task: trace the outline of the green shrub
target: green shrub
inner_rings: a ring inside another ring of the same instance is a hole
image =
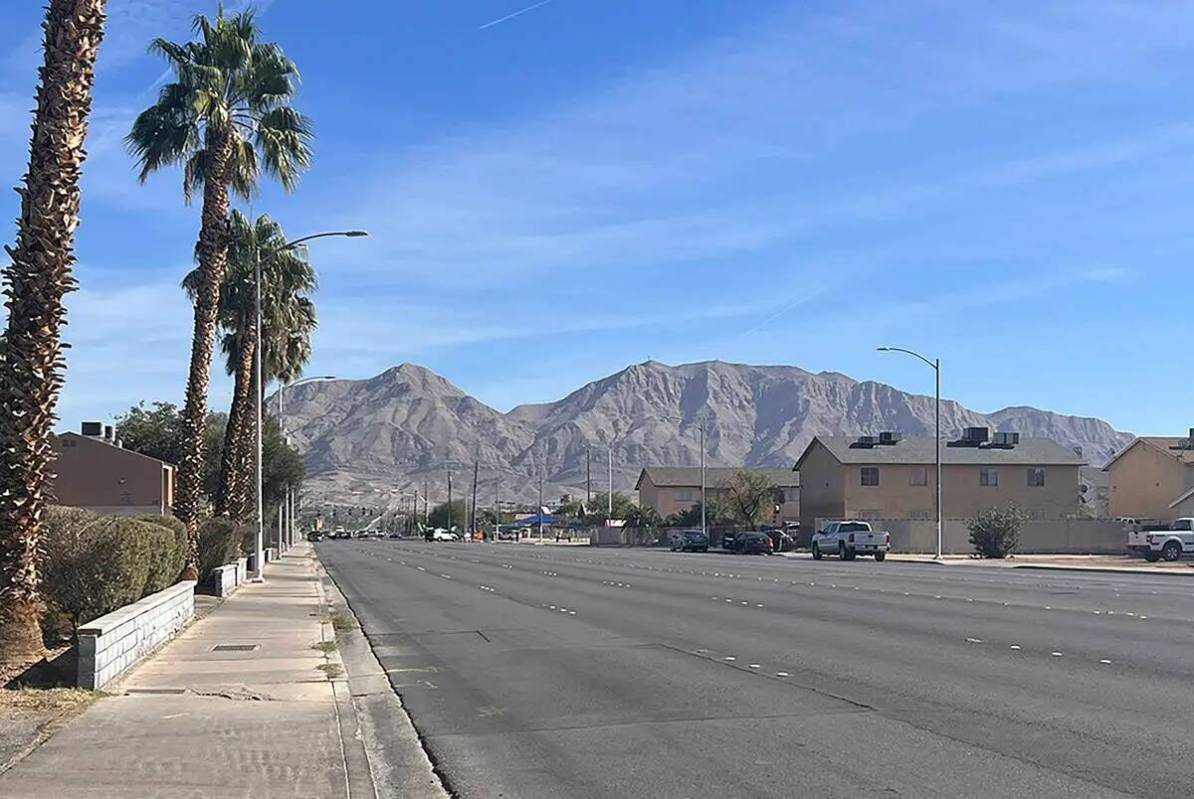
[[[45,601],[54,613],[68,621],[72,629],[142,597],[150,579],[153,548],[173,540],[171,531],[127,517],[104,517],[76,509],[52,509],[43,516],[43,551],[42,586]]]
[[[1027,517],[1023,511],[1013,505],[1005,508],[992,507],[980,511],[968,524],[970,542],[978,555],[984,558],[1003,559],[1013,552],[1019,545],[1019,531]]]
[[[242,526],[228,519],[215,517],[204,520],[199,526],[198,540],[199,575],[201,580],[206,580],[213,569],[234,561],[240,557],[243,534]]]
[[[150,574],[144,594],[154,593],[176,583],[185,565],[186,541],[186,525],[174,516],[141,516],[136,519],[165,530],[168,534],[164,540],[154,546],[151,552]]]

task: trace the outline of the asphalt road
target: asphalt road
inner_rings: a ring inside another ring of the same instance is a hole
[[[383,541],[319,543],[318,554],[350,603],[451,792],[458,796],[560,799],[564,797],[1022,796],[1192,796],[1194,790],[1194,579],[1177,576],[1084,574],[915,564],[821,561],[660,551]]]

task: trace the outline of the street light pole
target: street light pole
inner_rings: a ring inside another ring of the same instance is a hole
[[[264,561],[263,474],[263,400],[262,363],[262,254],[254,238],[255,321],[256,344],[254,356],[256,428],[257,457],[256,462],[256,514],[255,569],[254,581],[262,581]],[[362,230],[348,230],[317,233],[292,240],[269,252],[269,257],[292,249],[307,241],[327,237],[363,237],[369,234]]]
[[[935,492],[936,530],[936,547],[935,560],[942,560],[943,516],[942,493],[942,461],[941,438],[941,371],[939,358],[930,359],[914,351],[898,347],[882,346],[876,349],[882,352],[898,352],[910,355],[920,360],[934,370],[935,376]]]
[[[700,430],[700,480],[701,522],[701,531],[707,544],[708,540],[706,506],[706,465],[705,424],[702,419]]]

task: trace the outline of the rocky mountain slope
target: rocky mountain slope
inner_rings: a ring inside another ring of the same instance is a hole
[[[557,402],[520,406],[504,414],[468,396],[447,380],[422,367],[406,363],[369,379],[306,383],[286,392],[287,427],[306,456],[310,479],[308,490],[318,499],[375,505],[397,505],[394,490],[409,493],[428,484],[433,501],[444,497],[448,472],[452,472],[456,497],[470,484],[473,459],[480,461],[479,501],[535,501],[541,477],[546,498],[585,493],[586,455],[591,459],[593,491],[605,490],[608,452],[613,451],[615,489],[630,490],[642,466],[699,464],[699,429],[705,422],[709,465],[791,465],[814,435],[825,433],[871,434],[890,429],[913,435],[932,434],[934,398],[905,393],[886,385],[827,372],[814,374],[791,366],[750,366],[713,361],[675,366],[649,361],[587,384]],[[942,403],[942,426],[949,436],[972,424],[1052,438],[1067,446],[1080,446],[1091,463],[1100,464],[1132,437],[1097,419],[1069,416],[1027,407],[1012,407],[981,415],[952,402]]]

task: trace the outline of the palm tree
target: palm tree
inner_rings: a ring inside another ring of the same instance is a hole
[[[188,203],[196,188],[204,191],[198,245],[198,274],[193,297],[195,315],[184,416],[188,446],[180,465],[174,512],[188,525],[190,544],[185,575],[195,577],[197,565],[196,532],[201,507],[204,422],[221,287],[227,265],[229,190],[248,199],[253,193],[262,168],[290,191],[310,159],[311,128],[307,119],[289,106],[298,76],[297,68],[276,44],[258,42],[258,30],[252,10],[226,16],[220,7],[214,20],[198,14],[192,23],[197,40],[181,44],[155,38],[149,48],[167,59],[176,79],[163,87],[156,102],[138,116],[126,141],[140,165],[140,180],[167,164],[183,164],[183,194]]]
[[[311,354],[311,336],[316,326],[314,305],[308,295],[317,285],[305,248],[285,249],[286,239],[280,225],[267,215],[260,215],[252,225],[242,213],[233,209],[229,221],[228,267],[220,292],[218,323],[224,334],[221,344],[228,373],[234,376],[234,392],[225,434],[218,492],[215,501],[215,513],[243,521],[253,512],[253,477],[255,462],[253,403],[253,365],[257,347],[254,276],[256,259],[260,253],[262,266],[262,358],[264,379],[292,380],[300,375]],[[183,286],[193,298],[199,279],[198,268],[185,277]]]
[[[70,270],[74,262],[73,235],[79,220],[79,184],[90,105],[94,63],[103,33],[103,0],[49,0],[44,21],[44,54],[36,100],[28,169],[21,190],[21,207],[15,246],[6,249],[13,261],[3,275],[9,316],[0,343],[0,671],[42,652],[38,566],[40,518],[47,501],[45,492],[51,458],[50,432],[62,377],[60,329],[64,318],[63,296],[76,286]]]

